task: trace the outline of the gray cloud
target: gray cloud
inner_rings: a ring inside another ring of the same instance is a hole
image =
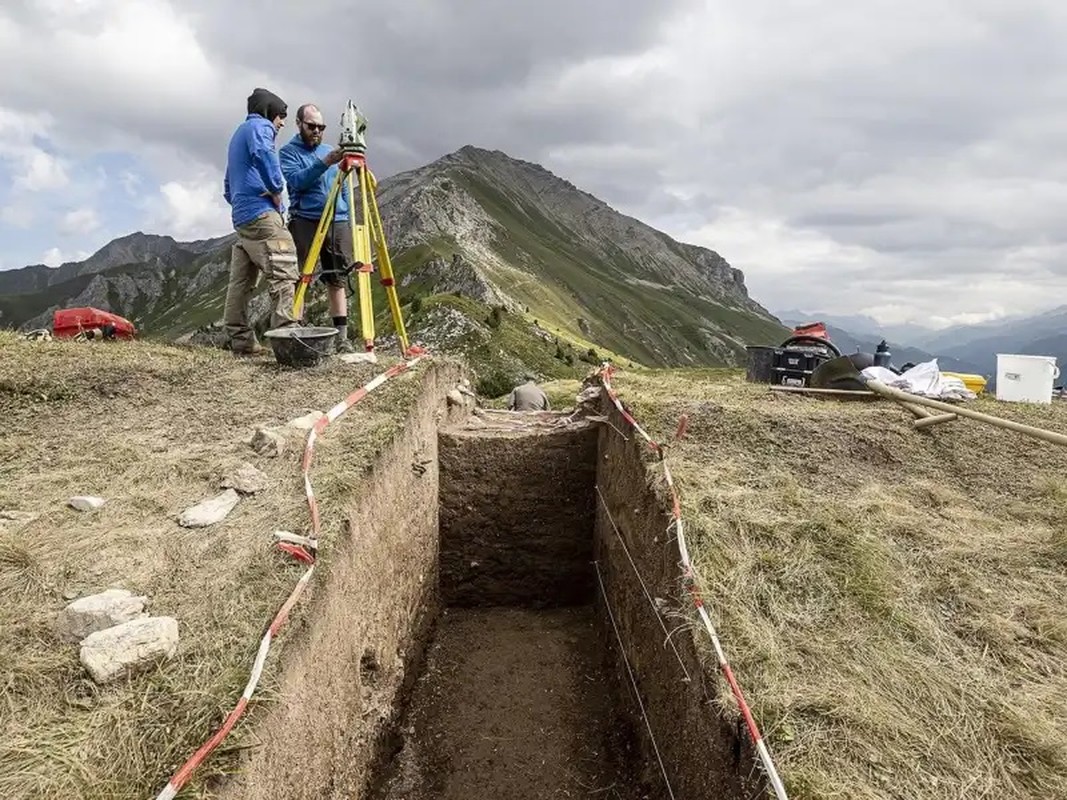
[[[939,0],[874,0],[859,7],[821,0],[794,9],[775,0],[753,0],[729,6],[691,0],[510,3],[398,0],[356,12],[337,0],[305,7],[271,1],[250,12],[215,2],[146,0],[120,12],[102,0],[88,0],[72,12],[59,0],[14,3],[0,12],[0,71],[21,76],[0,89],[0,107],[52,115],[52,134],[77,154],[112,148],[152,153],[162,180],[182,180],[198,165],[218,171],[250,88],[262,84],[284,96],[292,111],[305,100],[319,103],[333,132],[344,100],[354,98],[369,115],[372,164],[381,178],[472,143],[538,162],[618,208],[684,239],[713,247],[746,273],[750,288],[765,305],[926,317],[1034,309],[1053,304],[1067,286],[1067,246],[1061,218],[1067,195],[1067,159],[1061,154],[1067,91],[1067,11],[1051,1]]]

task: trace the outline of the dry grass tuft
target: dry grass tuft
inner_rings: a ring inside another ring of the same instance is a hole
[[[752,704],[794,800],[834,798],[993,799],[1067,797],[1067,628],[1062,607],[1067,588],[1067,450],[963,419],[922,434],[911,429],[909,414],[887,403],[833,402],[775,395],[758,386],[677,372],[672,376],[619,375],[620,394],[657,437],[669,439],[681,414],[689,414],[689,436],[669,451],[689,524],[692,550],[729,657]],[[981,410],[1056,430],[1067,430],[1067,406],[1024,408],[982,400]],[[729,713],[735,712],[729,691],[720,679],[720,703]]]
[[[272,547],[271,533],[278,528],[306,534],[309,523],[298,465],[305,435],[294,433],[287,453],[277,460],[260,457],[247,444],[257,424],[279,424],[315,409],[325,411],[385,366],[335,364],[304,371],[281,371],[270,359],[241,363],[225,352],[137,343],[29,343],[7,333],[0,334],[0,411],[6,426],[0,445],[0,510],[35,512],[37,519],[0,528],[0,798],[142,798],[156,795],[173,772],[215,729],[242,691],[264,627],[304,568]],[[182,641],[176,658],[154,669],[107,687],[93,685],[79,663],[77,646],[57,641],[52,628],[69,594],[84,595],[118,586],[149,597],[150,613],[177,617]],[[322,562],[328,568],[333,542],[346,533],[347,508],[358,499],[361,478],[381,448],[400,428],[418,387],[418,373],[392,380],[330,427],[317,446],[313,477],[324,520]],[[204,530],[184,530],[175,521],[183,509],[215,494],[228,468],[247,460],[270,476],[268,490],[243,500],[225,522]],[[246,719],[193,778],[192,795],[232,767],[237,750],[248,745],[251,726]],[[276,641],[250,715],[275,689],[276,669],[289,637],[284,634]],[[74,494],[95,494],[108,499],[104,509],[84,515],[65,506]],[[300,627],[306,602],[298,604],[286,633]]]

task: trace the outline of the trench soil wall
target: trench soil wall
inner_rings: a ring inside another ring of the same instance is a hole
[[[289,631],[277,701],[256,721],[259,744],[244,755],[242,771],[221,788],[226,800],[332,798],[387,800],[473,797],[497,785],[514,799],[586,795],[653,800],[668,796],[657,757],[633,693],[623,654],[631,666],[674,796],[703,800],[766,796],[742,727],[723,721],[714,702],[717,667],[702,665],[692,631],[674,631],[675,650],[666,645],[662,622],[670,632],[693,615],[680,578],[677,545],[668,532],[670,502],[649,471],[648,453],[636,437],[622,438],[627,422],[605,401],[608,424],[528,434],[460,429],[466,410],[450,409],[445,396],[462,375],[456,366],[433,364],[420,374],[421,395],[407,415],[405,428],[385,451],[352,504],[348,539],[338,544],[329,567],[313,579],[302,624]],[[665,612],[651,605],[630,561],[631,557],[652,596],[667,602]],[[622,637],[622,650],[609,619],[609,608]],[[413,461],[428,461],[425,471],[412,470]]]
[[[437,427],[462,412],[450,410],[445,397],[461,377],[460,369],[447,363],[432,363],[415,378],[421,381],[420,399],[409,409],[403,430],[384,451],[371,475],[352,475],[355,486],[366,482],[351,503],[347,538],[337,543],[328,565],[314,575],[303,601],[309,607],[301,625],[284,633],[291,638],[285,652],[278,699],[257,722],[258,746],[246,754],[239,773],[228,781],[221,796],[234,800],[337,798],[356,800],[365,796],[367,779],[388,744],[399,698],[413,677],[428,626],[437,612],[437,530],[438,526]],[[411,469],[415,459],[431,461],[424,472]]]
[[[668,533],[671,507],[660,468],[653,466],[646,443],[634,434],[625,439],[617,432],[632,430],[605,396],[603,410],[611,424],[600,427],[596,484],[605,500],[597,502],[595,554],[610,608],[621,635],[623,650],[634,674],[674,796],[691,800],[767,797],[765,781],[754,765],[754,752],[741,726],[725,721],[714,702],[718,669],[714,661],[704,667],[693,637],[706,635],[703,630],[674,630],[692,616],[692,603],[681,579],[680,558],[673,532]],[[659,765],[635,701],[625,705],[644,756],[644,780],[653,785],[663,785]],[[619,680],[633,698],[632,686],[613,631],[609,631]],[[606,624],[611,625],[600,592],[596,600]],[[631,563],[631,557],[653,599],[651,604]],[[665,628],[678,651],[666,644]]]
[[[440,444],[441,562],[440,578],[443,607],[429,646],[425,665],[401,719],[401,747],[382,773],[372,800],[465,800],[484,795],[530,800],[552,797],[609,797],[618,800],[660,800],[661,779],[649,790],[634,779],[634,746],[625,727],[617,724],[616,702],[620,696],[604,630],[594,611],[595,576],[592,570],[597,431],[588,421],[557,428],[542,418],[489,416],[488,430],[442,431]]]
[[[592,535],[596,506],[593,484],[595,479],[598,435],[595,426],[585,425],[533,433],[467,430],[442,431],[440,438],[440,551],[442,603],[451,607],[514,606],[537,608],[583,604],[593,600]]]

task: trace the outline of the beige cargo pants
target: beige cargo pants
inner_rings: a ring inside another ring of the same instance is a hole
[[[295,244],[279,212],[269,212],[242,226],[235,228],[239,239],[232,245],[229,277],[224,310],[224,324],[231,348],[236,352],[251,351],[257,344],[255,334],[248,321],[248,306],[260,274],[264,275],[272,305],[271,329],[298,322],[292,311],[299,272]]]

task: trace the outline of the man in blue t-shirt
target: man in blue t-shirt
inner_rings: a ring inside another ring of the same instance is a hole
[[[307,259],[331,188],[337,177],[339,163],[343,156],[342,149],[322,143],[325,126],[320,110],[309,102],[299,107],[296,114],[297,134],[280,149],[279,159],[288,189],[290,202],[290,216],[289,229],[295,243],[301,268]],[[333,325],[339,332],[337,351],[343,353],[355,352],[348,336],[347,303],[347,273],[342,272],[354,263],[352,236],[348,225],[349,213],[347,193],[343,184],[337,197],[333,216],[323,242],[319,257],[322,268],[320,279],[327,287],[330,313]]]
[[[232,209],[231,216],[237,239],[231,250],[230,272],[223,317],[229,345],[235,355],[255,355],[263,352],[248,319],[248,306],[260,272],[265,275],[272,308],[270,324],[273,329],[298,323],[292,312],[296,287],[299,277],[295,244],[284,223],[282,203],[284,181],[274,141],[287,116],[287,106],[278,96],[263,88],[256,88],[247,100],[247,117],[237,128],[230,141],[224,183],[224,197]]]

